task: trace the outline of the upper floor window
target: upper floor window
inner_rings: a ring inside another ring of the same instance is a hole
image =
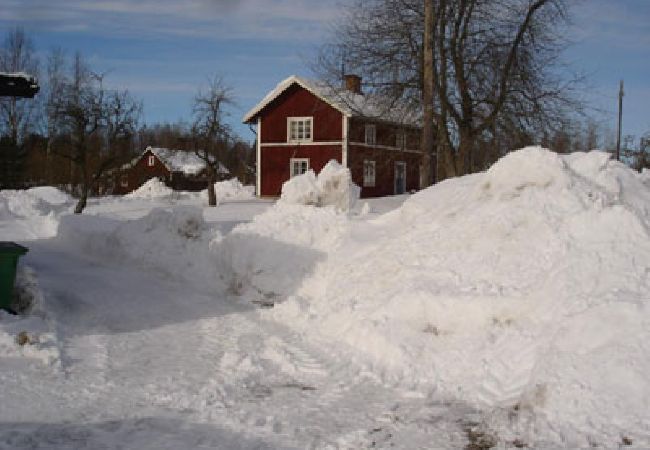
[[[376,126],[373,124],[369,124],[365,125],[365,143],[369,145],[375,145],[376,143]]]
[[[404,132],[398,131],[396,135],[396,147],[401,149],[405,148],[406,144],[406,135]]]
[[[288,117],[288,131],[287,133],[289,142],[308,142],[312,141],[313,133],[313,117]]]
[[[149,156],[148,157],[148,165],[149,167],[153,167],[155,164],[155,156],[151,155]]]

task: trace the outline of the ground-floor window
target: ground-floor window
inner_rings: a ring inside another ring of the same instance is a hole
[[[373,160],[364,160],[363,167],[363,183],[364,187],[374,187],[376,178],[376,162]]]
[[[121,186],[124,187],[128,187],[128,176],[126,175],[122,175],[120,181]]]
[[[301,175],[309,170],[309,158],[291,158],[290,163],[290,176],[293,177],[297,175]]]

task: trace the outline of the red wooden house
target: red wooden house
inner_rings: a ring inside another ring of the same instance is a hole
[[[347,75],[343,89],[294,76],[285,79],[243,118],[243,122],[257,125],[257,181],[256,192],[261,196],[279,196],[283,182],[312,168],[317,174],[329,160],[334,159],[350,169],[353,181],[361,188],[361,197],[372,197],[397,194],[419,189],[422,154],[419,147],[420,129],[417,112],[402,104],[389,104],[386,100],[374,95],[362,95],[361,80],[358,76]]]
[[[111,185],[109,189],[111,194],[126,194],[138,188],[151,178],[158,178],[174,190],[197,191],[207,188],[206,164],[193,152],[178,150],[172,150],[164,148],[147,147],[143,153],[111,174]],[[220,166],[219,175],[223,176],[228,174],[227,168]]]

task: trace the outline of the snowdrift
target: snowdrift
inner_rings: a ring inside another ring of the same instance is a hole
[[[11,239],[29,239],[55,236],[58,224],[58,215],[71,210],[75,202],[71,196],[53,187],[37,187],[25,190],[0,190],[0,222],[20,224],[12,227]]]
[[[222,239],[220,233],[205,223],[201,208],[189,206],[177,206],[173,208],[156,208],[140,219],[127,221],[116,221],[101,217],[85,215],[69,215],[62,217],[56,239],[61,246],[79,249],[82,253],[120,264],[126,262],[151,270],[159,271],[167,276],[196,283],[200,286],[214,287],[219,281],[215,252],[210,249]]]
[[[300,283],[271,285],[275,296],[291,298],[269,312],[275,319],[361,351],[368,366],[390,383],[430,390],[451,400],[467,402],[489,412],[501,439],[519,439],[534,445],[617,446],[624,435],[637,445],[650,446],[650,426],[646,418],[650,399],[650,227],[650,191],[640,175],[598,151],[561,156],[536,146],[509,154],[486,172],[443,182],[411,197],[401,208],[371,222],[354,223],[332,210],[326,213],[312,207],[276,207],[234,233],[270,236],[275,240],[294,243],[327,254],[306,272],[278,262],[279,257],[257,258],[264,251],[253,252],[238,265],[247,268],[248,282],[256,286],[289,276],[303,277]]]
[[[127,194],[123,197],[135,199],[152,199],[170,197],[174,192],[171,188],[167,187],[163,181],[154,177],[145,182],[142,186]]]
[[[246,200],[254,198],[255,190],[255,186],[245,186],[236,178],[232,178],[232,179],[221,181],[214,183],[215,192],[218,202],[234,200]],[[201,191],[200,195],[202,199],[207,199],[208,195],[206,190]]]
[[[350,211],[360,197],[360,188],[353,183],[349,169],[342,166],[335,160],[330,160],[316,177],[314,170],[309,170],[304,174],[293,177],[283,184],[280,201],[282,203],[291,204],[321,206],[333,206],[341,211]]]

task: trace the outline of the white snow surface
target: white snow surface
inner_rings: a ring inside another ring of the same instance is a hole
[[[231,179],[215,182],[214,187],[218,202],[234,200],[246,200],[253,199],[255,194],[255,187],[250,185],[246,186],[241,183],[237,178],[231,178]],[[201,192],[201,197],[207,200],[207,189],[202,191]]]
[[[150,198],[148,199],[157,198],[168,197],[172,195],[174,190],[165,185],[163,181],[156,177],[155,177],[148,180],[135,190],[125,195],[126,198]]]
[[[280,203],[321,206],[333,206],[340,211],[348,211],[354,207],[360,196],[360,188],[353,183],[349,169],[344,167],[335,160],[330,160],[316,176],[313,170],[309,170],[303,174],[294,176],[282,185]]]
[[[207,209],[198,195],[143,199],[102,199],[91,201],[86,215],[74,216],[56,208],[48,213],[59,229],[28,237],[22,230],[26,222],[42,220],[43,205],[17,215],[15,207],[0,217],[0,231],[30,248],[22,269],[39,305],[30,316],[0,316],[0,448],[463,448],[478,431],[503,449],[524,444],[531,448],[640,447],[650,447],[650,314],[650,191],[645,178],[598,151],[561,156],[535,146],[508,154],[487,172],[445,181],[411,196],[369,200],[357,208],[339,208],[336,201],[320,207],[322,188],[314,174],[295,177],[304,187],[307,201],[271,203],[247,197]],[[21,348],[15,341],[20,330],[40,338]],[[35,194],[0,191],[6,204]],[[71,204],[62,196],[60,207]]]

